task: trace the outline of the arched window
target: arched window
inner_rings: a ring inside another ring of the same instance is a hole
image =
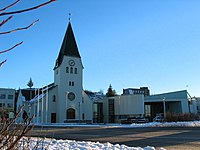
[[[67,115],[66,113],[67,119],[75,119],[75,109],[71,108],[67,109],[67,113],[66,111]]]
[[[77,74],[77,68],[75,68],[75,74]]]
[[[66,67],[66,73],[69,73],[69,67]]]
[[[57,96],[53,95],[53,100],[51,101],[55,102],[56,101],[56,97]]]
[[[70,73],[73,73],[73,68],[71,66],[70,70]]]

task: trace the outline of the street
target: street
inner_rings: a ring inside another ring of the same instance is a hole
[[[101,126],[103,127],[57,127],[59,128],[51,127],[36,127],[28,134],[31,136],[49,137],[50,138],[75,140],[80,141],[92,141],[96,142],[98,141],[102,143],[109,142],[113,144],[124,144],[128,146],[136,147],[138,146],[140,147],[153,146],[158,149],[158,148],[162,147],[166,149],[179,149],[196,150],[200,149],[200,127],[164,127],[158,128],[154,127],[140,128],[110,128]]]

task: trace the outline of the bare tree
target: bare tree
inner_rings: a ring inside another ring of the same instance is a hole
[[[16,114],[14,119],[10,119],[6,117],[4,108],[2,108],[2,112],[0,114],[0,149],[10,150],[17,149],[18,149],[18,146],[19,142],[22,138],[24,136],[31,130],[33,126],[31,124],[33,117],[29,118],[26,118],[23,123],[17,124],[16,123],[16,122],[20,115],[23,108],[22,106],[21,108],[17,114]],[[33,7],[28,8],[20,10],[12,11],[9,12],[8,9],[18,4],[21,0],[13,0],[14,2],[9,4],[3,8],[0,8],[0,17],[2,17],[0,21],[0,27],[1,27],[10,22],[11,22],[15,15],[18,14],[31,11],[42,7],[47,5],[57,0],[48,0],[48,1]],[[0,32],[0,36],[23,30],[29,29],[32,26],[40,20],[38,19],[23,27],[21,27],[7,31]],[[11,46],[4,50],[0,48],[0,54],[3,54],[8,52],[19,46],[24,42],[22,40],[21,42],[14,44],[16,45]],[[8,60],[6,59],[4,60],[0,60],[0,67]],[[25,147],[22,148],[25,149]]]
[[[23,10],[9,11],[11,12],[7,11],[7,10],[12,7],[18,4],[21,0],[15,0],[14,2],[2,8],[0,8],[0,17],[2,17],[6,16],[6,19],[4,19],[1,21],[0,22],[0,27],[1,27],[7,23],[9,23],[13,18],[16,14],[18,14],[31,11],[42,7],[47,5],[51,3],[57,1],[55,0],[50,0],[41,4],[39,4],[39,5],[28,8],[22,9]],[[38,19],[34,21],[30,24],[25,26],[26,27],[21,27],[7,31],[0,32],[0,35],[10,34],[11,33],[22,30],[25,30],[29,28],[35,24],[35,23],[39,21],[39,19]],[[23,41],[22,41],[18,43],[17,43],[9,48],[4,50],[1,50],[0,48],[0,54],[2,54],[8,52],[12,50],[23,43]],[[2,61],[0,61],[0,67],[8,60],[6,59]]]

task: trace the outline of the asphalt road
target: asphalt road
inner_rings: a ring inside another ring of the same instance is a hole
[[[200,127],[166,127],[158,128],[154,127],[142,128],[118,128],[96,127],[73,127],[53,128],[49,128],[35,127],[28,135],[34,136],[49,137],[59,139],[68,139],[80,141],[92,141],[96,142],[98,141],[102,143],[109,142],[113,144],[124,144],[128,146],[136,147],[138,146],[140,147],[153,146],[157,149],[162,147],[168,150],[200,150]]]

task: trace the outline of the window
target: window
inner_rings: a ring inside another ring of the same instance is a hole
[[[73,73],[73,68],[71,66],[70,70],[70,73]]]
[[[74,86],[74,82],[73,81],[69,81],[69,86]]]
[[[69,67],[66,67],[66,73],[69,73]]]
[[[13,95],[8,95],[8,99],[13,99]]]
[[[4,94],[0,94],[0,99],[5,99],[6,97],[6,95]]]
[[[9,108],[13,108],[13,104],[12,103],[8,103],[7,106]]]
[[[73,101],[75,98],[75,94],[72,92],[71,91],[68,95],[68,99],[71,101]]]
[[[75,74],[77,74],[77,68],[75,68]]]
[[[85,115],[86,114],[82,113],[82,119],[85,120]]]
[[[66,113],[67,120],[68,119],[75,119],[75,109],[71,108],[69,108]]]
[[[0,107],[5,107],[5,103],[0,103]]]
[[[56,97],[57,96],[53,95],[53,100],[51,101],[55,102],[56,101]]]

